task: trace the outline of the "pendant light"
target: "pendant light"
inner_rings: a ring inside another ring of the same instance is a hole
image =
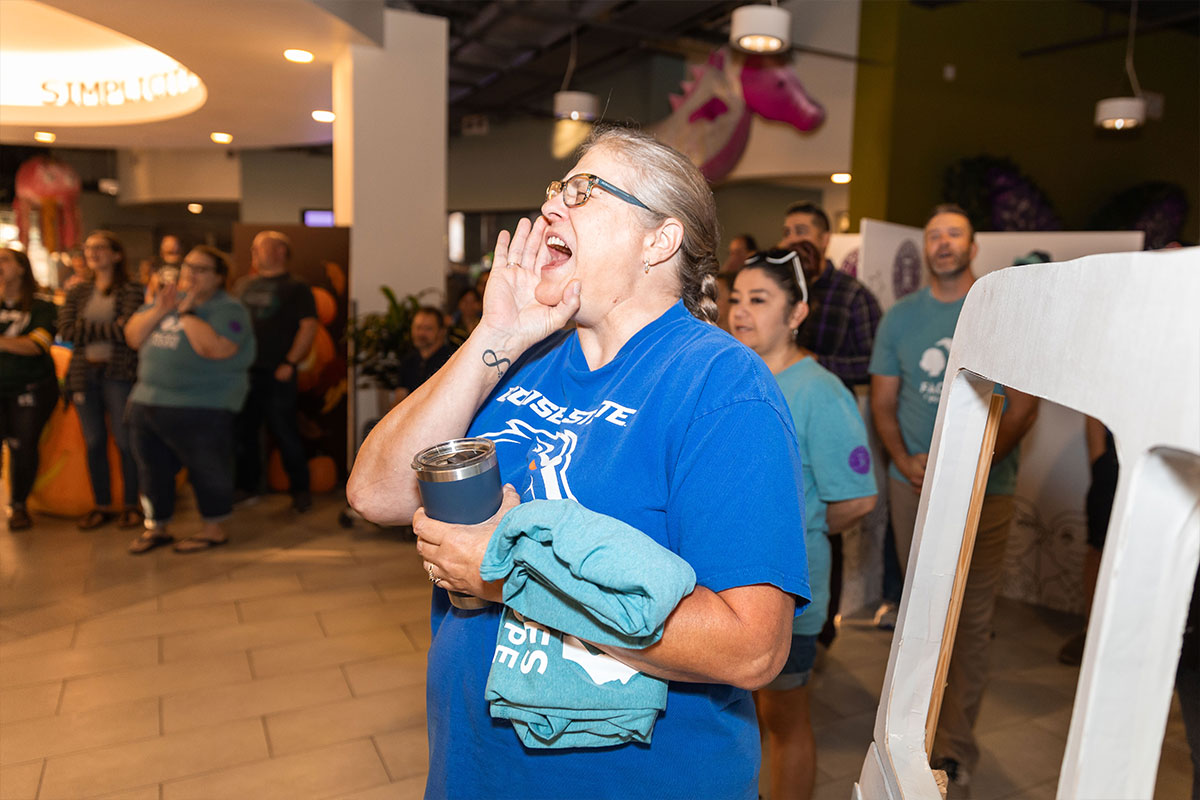
[[[1135,72],[1133,59],[1134,43],[1137,25],[1137,0],[1131,0],[1130,20],[1125,59],[1125,68],[1134,96],[1110,97],[1096,103],[1094,121],[1096,126],[1109,130],[1128,130],[1142,125],[1146,118],[1146,103]]]
[[[732,12],[730,24],[730,41],[733,46],[747,53],[774,53],[786,50],[790,45],[791,14],[785,9],[781,8],[772,0],[772,5],[750,5],[739,7]]]

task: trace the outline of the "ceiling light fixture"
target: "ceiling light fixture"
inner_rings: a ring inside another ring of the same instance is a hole
[[[310,114],[315,121],[325,123],[332,123],[336,118],[334,112],[326,110],[315,110]]]
[[[732,12],[730,24],[730,42],[740,50],[751,53],[775,53],[788,49],[790,45],[791,16],[789,11],[778,7],[773,0],[771,5],[750,5],[739,7]]]
[[[846,184],[851,183],[852,177],[850,173],[835,173],[830,176],[831,183],[840,184]]]
[[[189,203],[186,208],[190,213],[195,214],[199,214],[203,212],[203,205],[199,203]]]
[[[295,63],[311,63],[314,59],[314,55],[309,51],[301,49],[286,49],[283,54],[286,60]]]
[[[210,138],[214,143],[223,144],[228,144],[232,142],[233,138],[232,134],[224,132],[210,132]]]
[[[1109,130],[1128,130],[1142,125],[1146,118],[1146,105],[1134,68],[1133,58],[1134,42],[1137,25],[1137,0],[1131,0],[1130,20],[1125,59],[1125,70],[1133,92],[1133,96],[1111,97],[1100,100],[1095,106],[1094,125]]]
[[[593,122],[599,117],[599,98],[591,93],[579,91],[570,91],[568,87],[576,65],[577,55],[577,39],[572,31],[568,63],[561,89],[553,95],[553,114],[556,121],[554,126],[551,147],[553,157],[559,159],[565,158],[573,153],[591,132]]]
[[[571,120],[592,122],[597,118],[599,106],[598,97],[592,93],[577,91],[561,91],[554,94],[554,115],[557,120]]]
[[[56,133],[45,131],[36,131],[33,136],[34,140],[39,142],[48,144],[56,141]]]

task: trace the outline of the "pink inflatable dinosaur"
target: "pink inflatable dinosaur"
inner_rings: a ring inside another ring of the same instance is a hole
[[[684,95],[670,95],[673,114],[653,127],[653,132],[662,140],[689,156],[711,182],[727,176],[741,157],[748,139],[752,114],[771,120],[786,122],[801,131],[810,131],[821,125],[825,116],[824,108],[808,95],[792,68],[789,57],[744,56],[724,47],[713,52],[705,65],[692,67],[692,80],[683,83]]]

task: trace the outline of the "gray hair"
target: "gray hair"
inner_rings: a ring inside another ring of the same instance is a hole
[[[718,317],[716,273],[718,269],[716,250],[719,239],[719,229],[713,195],[704,176],[687,157],[642,131],[617,126],[598,126],[581,148],[580,157],[596,147],[610,151],[633,169],[637,185],[625,187],[653,210],[635,209],[651,229],[669,217],[679,220],[683,225],[684,235],[675,259],[680,283],[680,295],[687,309],[700,320],[715,323]]]

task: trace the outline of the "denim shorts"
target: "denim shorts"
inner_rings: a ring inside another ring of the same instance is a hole
[[[774,680],[763,688],[767,690],[784,691],[805,686],[811,678],[815,660],[818,635],[793,634],[789,655],[781,672]]]

